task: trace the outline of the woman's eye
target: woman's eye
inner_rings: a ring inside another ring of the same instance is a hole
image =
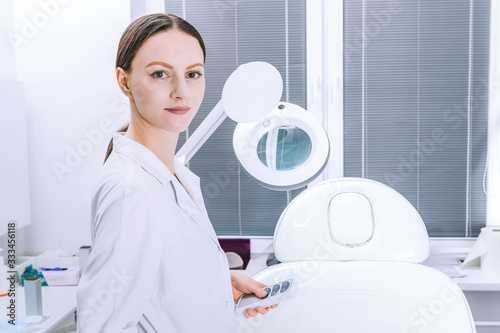
[[[190,72],[192,73],[188,73],[187,77],[190,78],[197,78],[201,76],[202,74],[198,72]]]
[[[159,79],[164,78],[166,77],[166,73],[163,71],[158,71],[154,72],[153,74],[150,74],[154,77]]]

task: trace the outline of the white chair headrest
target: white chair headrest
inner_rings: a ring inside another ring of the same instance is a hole
[[[359,178],[342,178],[323,182],[304,191],[289,204],[282,214],[276,227],[274,237],[274,249],[277,259],[283,262],[306,260],[333,260],[338,261],[361,260],[384,260],[420,263],[428,259],[430,248],[428,235],[424,224],[419,214],[409,201],[393,189],[381,183],[371,180]]]

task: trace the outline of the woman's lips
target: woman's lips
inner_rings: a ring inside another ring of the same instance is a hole
[[[188,113],[190,109],[190,107],[175,107],[171,108],[166,108],[164,109],[174,114],[178,115],[182,115]]]

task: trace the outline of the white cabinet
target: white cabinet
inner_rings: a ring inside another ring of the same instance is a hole
[[[477,333],[496,333],[500,332],[500,275],[491,274],[481,271],[479,267],[472,267],[464,270],[467,276],[462,278],[454,278],[454,280],[460,287],[463,291],[467,299],[472,312],[477,331]]]
[[[469,291],[463,291],[469,303],[472,312],[476,327],[478,333],[496,333],[500,332],[500,312],[498,311],[500,308],[500,291]]]

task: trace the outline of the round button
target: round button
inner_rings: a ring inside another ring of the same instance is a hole
[[[280,289],[280,285],[278,284],[274,286],[273,287],[272,291],[271,296],[274,296]]]
[[[271,289],[268,287],[266,287],[265,289],[264,287],[264,291],[267,293],[266,296],[263,297],[265,297],[269,296],[270,292],[271,294]]]
[[[288,290],[290,286],[290,282],[286,281],[284,282],[283,283],[281,287],[281,291],[280,292],[282,293]]]

